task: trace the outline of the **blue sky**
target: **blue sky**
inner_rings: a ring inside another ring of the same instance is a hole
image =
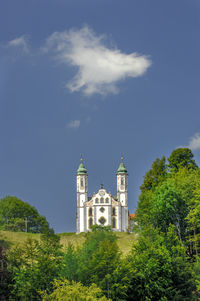
[[[131,213],[135,210],[143,177],[155,159],[164,155],[168,157],[173,150],[179,146],[189,146],[193,151],[196,162],[200,164],[200,100],[200,0],[194,0],[141,1],[131,0],[28,0],[9,0],[0,2],[0,135],[1,139],[0,156],[0,197],[15,195],[36,207],[41,214],[45,215],[56,232],[64,232],[75,231],[76,195],[76,172],[82,152],[88,172],[89,190],[90,194],[97,191],[102,181],[107,190],[116,193],[116,171],[120,162],[121,153],[123,153],[129,174],[129,206]]]

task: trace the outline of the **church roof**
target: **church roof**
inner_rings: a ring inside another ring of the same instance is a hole
[[[117,171],[117,174],[127,173],[127,170],[125,166],[123,161],[123,157],[121,157],[121,162]]]
[[[83,163],[83,159],[81,157],[81,162],[78,168],[77,173],[77,174],[81,175],[82,174],[87,174],[87,170],[84,165]]]
[[[136,214],[129,214],[129,218],[132,219],[134,219],[136,216]]]

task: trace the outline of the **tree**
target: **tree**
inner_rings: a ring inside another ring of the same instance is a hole
[[[53,291],[49,296],[45,290],[41,293],[43,301],[60,300],[65,301],[107,301],[105,300],[111,301],[109,298],[109,300],[104,296],[102,296],[102,292],[100,288],[99,288],[94,284],[90,284],[92,285],[88,287],[79,282],[77,283],[73,281],[71,284],[67,279],[63,280],[56,280],[54,283],[54,289]]]
[[[5,249],[3,249],[0,245],[0,294],[1,300],[8,300],[10,291],[11,278],[7,268],[7,258]]]
[[[194,156],[192,152],[189,148],[178,148],[172,152],[168,159],[169,164],[168,165],[169,170],[177,172],[180,168],[186,167],[189,169],[196,169],[198,168],[196,162],[195,164],[195,160],[193,158]]]
[[[89,266],[87,267],[91,270],[90,279],[91,283],[95,283],[96,285],[100,287],[107,296],[109,298],[111,294],[111,286],[113,282],[112,276],[114,272],[114,271],[120,263],[119,250],[117,245],[115,241],[113,242],[112,242],[107,239],[103,240],[105,241],[100,241],[97,249],[93,254],[89,262]]]
[[[189,251],[190,255],[194,255],[199,256],[200,250],[200,175],[199,171],[196,171],[196,172],[192,174],[191,180],[189,185],[187,186],[193,189],[191,194],[190,192],[190,196],[188,202],[189,211],[187,216],[186,219],[188,227],[188,239]]]
[[[13,282],[11,295],[14,300],[39,300],[41,299],[39,291],[46,290],[49,294],[52,290],[52,284],[53,280],[59,277],[61,266],[61,256],[62,258],[61,246],[59,242],[59,238],[55,235],[42,235],[42,238],[40,242],[36,241],[37,240],[28,239],[23,246],[10,251],[8,254],[8,268],[12,276]]]
[[[196,299],[193,293],[196,288],[194,275],[185,255],[185,248],[180,242],[174,231],[174,227],[170,227],[168,233],[165,235],[161,233],[156,229],[150,227],[147,229],[142,231],[139,236],[138,241],[134,245],[131,254],[127,259],[127,265],[129,269],[129,278],[131,282],[128,287],[126,300],[148,300],[155,301],[160,300],[165,301],[184,300],[190,301]]]
[[[44,216],[40,216],[38,212],[34,207],[23,201],[14,196],[8,196],[0,200],[0,228],[4,230],[15,231],[19,231],[37,233],[45,233],[51,231],[49,225]]]
[[[149,190],[153,190],[151,189],[155,187],[161,182],[164,180],[167,174],[166,171],[166,167],[165,158],[164,156],[160,159],[158,158],[153,162],[152,167],[145,175],[143,184],[140,186],[141,192],[145,192]]]
[[[170,224],[174,224],[176,230],[180,240],[185,241],[188,245],[188,250],[191,255],[195,247],[197,253],[198,240],[200,243],[200,228],[197,229],[198,215],[198,209],[197,209],[199,201],[197,190],[200,184],[200,171],[193,159],[193,155],[190,149],[184,148],[180,148],[173,151],[169,158],[168,172],[166,171],[166,167],[164,159],[160,160],[156,159],[152,165],[152,169],[145,174],[144,182],[141,186],[141,192],[136,213],[137,220],[140,228],[150,225],[157,227],[162,231],[167,232]]]
[[[161,231],[166,232],[167,234],[169,225],[172,224],[174,225],[180,240],[183,241],[186,233],[186,217],[188,213],[188,207],[185,199],[181,195],[174,183],[173,179],[169,179],[166,181],[155,191],[151,201],[151,224],[155,227],[159,227]]]
[[[70,281],[70,284],[73,281],[78,281],[78,254],[75,249],[73,245],[70,243],[69,243],[67,248],[63,255],[62,259],[60,275],[63,278],[65,278]]]
[[[149,224],[150,210],[150,203],[153,192],[156,188],[158,186],[167,178],[167,174],[166,167],[165,159],[164,155],[161,159],[157,158],[153,163],[151,169],[145,174],[143,183],[140,187],[141,191],[141,193],[139,197],[139,200],[136,213],[136,217],[140,227],[146,224]]]
[[[120,256],[119,249],[116,242],[116,236],[113,232],[110,227],[106,227],[94,225],[91,232],[86,233],[86,239],[83,245],[75,250],[70,244],[67,250],[63,257],[63,264],[60,275],[62,277],[66,277],[68,281],[78,281],[88,286],[94,283],[109,297],[111,292],[110,293],[110,288],[112,284],[112,276],[114,271],[120,262]]]

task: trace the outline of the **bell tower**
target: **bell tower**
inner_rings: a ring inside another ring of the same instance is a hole
[[[121,231],[127,231],[128,227],[128,173],[126,168],[124,164],[124,160],[122,155],[121,160],[121,162],[117,171],[117,199],[121,206]]]
[[[118,201],[120,201],[121,205],[124,206],[128,206],[128,173],[126,168],[124,164],[124,160],[122,155],[121,160],[121,162],[119,167],[117,171],[117,191]]]
[[[77,233],[84,232],[85,230],[84,219],[85,209],[84,204],[87,200],[88,202],[88,176],[87,171],[83,163],[83,160],[81,156],[81,161],[77,171],[76,181],[77,183]]]

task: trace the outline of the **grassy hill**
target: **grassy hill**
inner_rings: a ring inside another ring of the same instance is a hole
[[[21,244],[26,241],[27,238],[31,238],[39,240],[40,238],[40,234],[36,234],[20,232],[0,231],[0,245],[2,245],[5,247],[11,247],[11,248]],[[120,233],[117,233],[117,242],[120,249],[122,253],[126,254],[130,251],[133,241],[136,239],[135,234],[132,233],[130,234],[122,232],[118,232]],[[69,242],[73,244],[74,246],[78,246],[82,244],[84,242],[85,238],[85,234],[83,233],[76,235],[78,234],[72,233],[61,233],[63,234],[58,234],[60,237],[60,241],[64,248],[65,246],[66,248]]]

